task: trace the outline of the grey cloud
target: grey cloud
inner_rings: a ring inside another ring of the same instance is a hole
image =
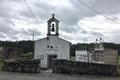
[[[0,13],[0,17],[10,17],[11,16],[11,12],[12,8],[11,7],[7,8],[9,7],[5,4],[4,3],[0,3],[0,11],[1,9]]]
[[[94,8],[104,14],[110,14],[108,15],[113,14],[115,14],[120,13],[119,9],[120,11],[120,5],[119,7],[120,3],[120,0],[95,0],[95,3],[91,6]]]
[[[56,15],[60,20],[62,22],[69,25],[73,25],[77,23],[77,22],[80,18],[84,17],[85,12],[83,11],[87,11],[87,10],[80,8],[76,8],[74,7],[75,5],[74,6],[73,4],[73,9],[66,7],[60,8],[56,6],[53,6],[47,3],[35,2],[37,3],[32,4],[36,7],[35,8],[33,7],[31,8],[35,10],[32,10],[35,12],[37,16],[43,19],[47,19],[49,16],[47,15],[50,15],[52,13],[56,13]]]
[[[88,32],[80,26],[78,31],[81,30],[79,31],[83,34],[87,34]]]
[[[83,41],[88,42],[88,38],[86,37],[81,37],[80,40]]]
[[[32,13],[27,10],[28,11],[24,10],[21,10],[23,11],[19,12],[19,15],[23,17],[31,18],[35,18],[35,17]]]
[[[68,33],[75,33],[77,30],[77,26],[71,25],[67,25],[63,24],[60,26],[60,30],[64,31]]]
[[[41,32],[36,29],[28,29],[29,34],[30,33],[34,33],[35,36],[37,36],[41,35]]]
[[[14,26],[14,22],[12,22],[12,20],[4,18],[0,18],[0,38],[4,38],[2,37],[6,38],[5,37],[13,38],[13,39],[17,37],[15,35],[19,33],[15,28],[16,27],[12,27]]]
[[[4,33],[0,32],[0,38],[5,38],[6,37]]]
[[[118,22],[116,21],[120,20],[120,17],[111,17],[112,20]]]
[[[83,34],[87,34],[87,31],[80,26],[76,25],[67,25],[63,24],[60,26],[60,30],[64,31],[70,34],[76,34],[77,32]]]
[[[26,29],[21,29],[17,30],[15,24],[14,26],[14,22],[10,19],[6,18],[0,18],[0,38],[3,38],[8,37],[10,39],[14,40],[15,38],[15,40],[20,38],[22,36],[17,36],[21,34],[21,35],[26,36],[32,36],[33,32],[35,33],[35,36],[37,36],[41,34],[37,29],[28,29],[24,30]]]
[[[61,22],[67,25],[74,25],[81,19],[86,16],[92,16],[97,14],[93,12],[79,3],[79,0],[70,0],[71,5],[72,3],[73,9],[64,7],[62,8],[58,8],[57,6],[53,6],[49,4],[44,2],[45,1],[41,2],[39,1],[34,3],[30,5],[31,7],[31,8],[38,18],[43,19],[48,19],[49,15],[52,13],[56,13],[57,17],[59,18]],[[29,17],[33,17],[31,18],[35,17],[27,10],[27,11],[25,10],[20,12],[21,16]],[[92,5],[94,5],[95,1],[92,1],[86,0],[83,2],[85,2],[91,6]]]
[[[54,12],[54,8],[55,9],[53,6],[46,3],[43,3],[39,1],[29,4],[31,3],[27,2],[29,7],[30,7],[33,13],[34,13],[33,15],[29,9],[28,8],[26,4],[25,7],[27,9],[23,9],[20,13],[20,15],[26,17],[31,18],[35,18],[35,16],[36,16],[41,19],[48,19],[49,15]]]
[[[35,30],[33,29],[28,29],[24,30],[26,29],[22,29],[20,30],[20,34],[21,34],[25,36],[32,36],[34,31],[35,36],[37,36],[41,34],[41,32],[36,29]]]
[[[12,29],[13,31],[13,27],[11,27],[11,23],[1,18],[0,21],[0,32],[6,33],[10,33],[11,31]]]
[[[8,35],[8,37],[12,40],[16,40],[20,38],[16,35]]]
[[[103,36],[103,34],[99,32],[91,31],[90,33],[95,36]]]
[[[16,10],[19,9],[18,7],[22,6],[21,1],[22,0],[0,0],[0,17],[2,18],[6,18],[17,19],[21,18],[20,17],[18,12],[20,12]],[[19,4],[19,5],[18,6],[18,4]],[[21,4],[21,5],[20,6],[20,4]]]
[[[0,18],[0,38],[1,38],[5,37],[3,38],[7,37],[14,40],[14,39],[18,39],[20,37],[17,35],[21,34],[24,34],[24,36],[32,35],[32,30],[29,29],[26,31],[22,29],[18,30],[16,28],[13,21],[7,18]],[[37,36],[38,34],[39,36],[37,29],[36,31],[34,30]]]
[[[54,6],[49,4],[45,2],[44,3],[37,0],[36,0],[32,2],[32,0],[28,0],[28,3],[31,8],[40,21],[43,20],[43,21],[47,21],[47,20],[51,15],[51,13],[55,13],[58,20],[60,20],[60,30],[61,30],[72,35],[75,35],[77,32],[81,34],[81,35],[86,34],[84,35],[102,36],[103,36],[103,34],[99,32],[91,31],[90,32],[82,28],[82,25],[80,26],[77,25],[78,21],[84,18],[85,17],[89,17],[97,15],[98,14],[94,12],[82,5],[81,5],[79,1],[81,1],[81,0],[69,0],[70,4],[71,2],[72,7],[63,7],[59,8],[58,6]],[[36,36],[43,34],[41,33],[37,30],[33,29],[21,29],[17,30],[16,27],[16,26],[12,20],[12,19],[16,18],[14,19],[20,20],[21,18],[24,19],[31,19],[35,18],[35,16],[31,14],[31,13],[26,6],[23,1],[24,0],[0,0],[0,20],[0,38],[8,37],[12,39],[19,39],[19,37],[22,37],[24,40],[26,37],[27,36],[31,36],[33,31],[34,31]],[[119,7],[120,0],[82,0],[82,1],[83,2],[89,6],[97,10],[106,15],[116,14],[120,13],[120,5]],[[81,39],[83,41],[88,41],[88,38],[86,37],[82,37],[78,38]],[[117,17],[112,17],[112,19],[117,21],[120,18],[116,16]],[[70,37],[65,35],[64,37],[68,38]],[[34,21],[32,24],[36,24]],[[116,39],[115,37],[113,40],[113,42],[115,38]],[[61,3],[60,5],[62,5]]]

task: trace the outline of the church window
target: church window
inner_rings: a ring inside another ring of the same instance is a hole
[[[47,45],[47,48],[49,48],[49,45]]]
[[[54,46],[51,46],[51,50],[53,47]]]

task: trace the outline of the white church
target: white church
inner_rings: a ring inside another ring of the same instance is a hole
[[[70,47],[71,43],[70,42],[63,39],[59,37],[59,21],[55,18],[55,14],[52,14],[52,18],[51,18],[47,21],[48,25],[47,27],[48,29],[47,36],[44,38],[40,39],[36,41],[35,42],[35,46],[34,59],[41,59],[41,68],[51,68],[52,66],[52,59],[54,58],[59,59],[63,59],[70,60]]]

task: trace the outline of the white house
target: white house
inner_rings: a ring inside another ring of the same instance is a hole
[[[76,50],[75,55],[75,61],[88,62],[88,51],[84,50]]]
[[[44,68],[51,68],[52,66],[52,60],[53,58],[62,59],[70,60],[70,47],[71,43],[59,37],[59,21],[53,16],[55,16],[53,13],[52,17],[53,18],[51,18],[47,21],[48,25],[48,30],[47,37],[40,39],[36,41],[35,42],[35,48],[34,59],[41,59],[41,67]]]

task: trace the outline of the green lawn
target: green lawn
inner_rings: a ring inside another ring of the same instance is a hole
[[[23,54],[22,57],[24,59],[32,59],[33,57],[32,56],[32,52],[28,52],[30,53]]]
[[[118,56],[118,63],[120,66],[120,56]]]

